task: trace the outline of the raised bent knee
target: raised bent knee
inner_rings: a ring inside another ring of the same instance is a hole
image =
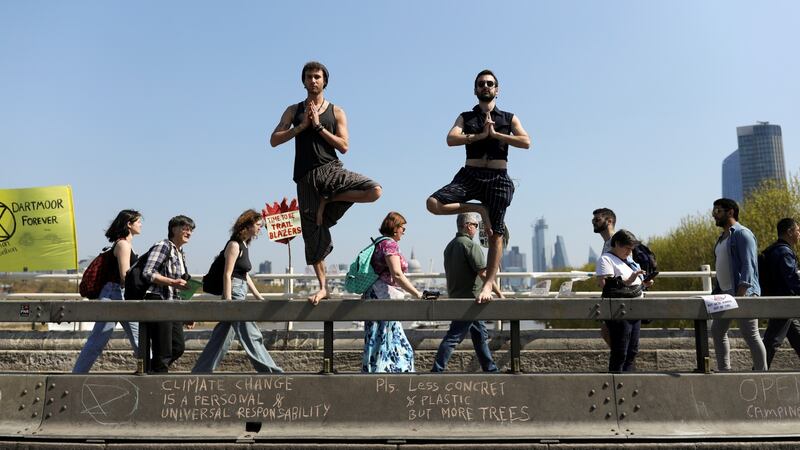
[[[382,187],[380,186],[376,186],[369,191],[369,201],[373,202],[377,200],[381,197],[382,193]]]
[[[441,204],[437,199],[433,197],[429,197],[426,202],[426,206],[428,210],[428,211],[434,214],[441,214],[440,208]]]

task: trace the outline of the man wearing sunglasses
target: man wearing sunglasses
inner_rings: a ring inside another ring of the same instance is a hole
[[[507,232],[504,222],[505,212],[512,199],[514,190],[513,182],[507,174],[508,146],[526,149],[530,148],[530,139],[518,118],[512,113],[500,110],[495,104],[499,88],[498,79],[491,70],[483,70],[477,75],[474,85],[474,92],[480,102],[470,111],[461,113],[447,136],[447,146],[466,146],[466,162],[450,183],[434,193],[427,200],[427,208],[432,214],[445,215],[471,212],[480,214],[489,242],[489,248],[485,283],[475,299],[480,303],[490,301],[492,297],[491,287],[494,283],[500,262],[503,237]],[[469,200],[476,200],[481,203],[468,203]]]

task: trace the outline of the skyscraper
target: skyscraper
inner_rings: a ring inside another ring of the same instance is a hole
[[[563,236],[557,235],[555,244],[554,249],[554,253],[552,259],[552,265],[551,267],[555,270],[569,268],[570,266],[566,250],[565,242],[564,241]]]
[[[507,249],[502,256],[501,268],[502,272],[527,272],[526,265],[526,256],[524,253],[520,253],[518,246],[512,246],[509,252]],[[511,289],[517,291],[525,287],[525,279],[521,278],[503,278],[502,283],[505,288]]]
[[[589,253],[587,263],[591,264],[595,264],[597,262],[598,256],[591,246],[589,248]]]
[[[741,203],[743,199],[742,183],[740,163],[739,150],[734,150],[729,156],[725,158],[722,164],[722,197],[729,198]]]
[[[546,237],[545,233],[548,227],[543,216],[532,225],[534,230],[534,234],[532,238],[532,272],[543,272],[548,270],[548,261],[546,248]]]
[[[737,127],[738,149],[725,159],[722,166],[723,178],[723,196],[736,200],[740,202],[765,180],[771,179],[785,182],[786,178],[781,126],[765,122],[759,122],[755,125]]]

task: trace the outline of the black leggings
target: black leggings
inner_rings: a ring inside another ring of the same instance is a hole
[[[142,322],[140,325],[140,335],[145,334],[147,341],[140,339],[140,351],[144,351],[145,348],[150,347],[152,355],[150,362],[149,372],[160,373],[164,373],[168,372],[168,367],[184,353],[185,347],[183,328],[184,322]],[[148,294],[145,299],[161,299],[160,297],[152,294]]]

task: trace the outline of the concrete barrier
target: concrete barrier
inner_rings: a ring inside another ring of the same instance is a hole
[[[542,440],[633,441],[637,440],[800,439],[800,372],[775,374],[588,374],[493,375],[473,374],[318,375],[298,374],[268,375],[167,375],[163,376],[107,375],[53,375],[48,377],[19,375],[0,377],[0,390],[3,394],[0,436],[8,438],[62,440],[169,441],[290,441],[443,440],[482,441]],[[19,408],[20,397],[40,398],[36,408]]]
[[[0,436],[18,436],[35,435],[40,426],[43,415],[43,410],[48,398],[46,394],[46,375],[32,375],[0,374]]]

